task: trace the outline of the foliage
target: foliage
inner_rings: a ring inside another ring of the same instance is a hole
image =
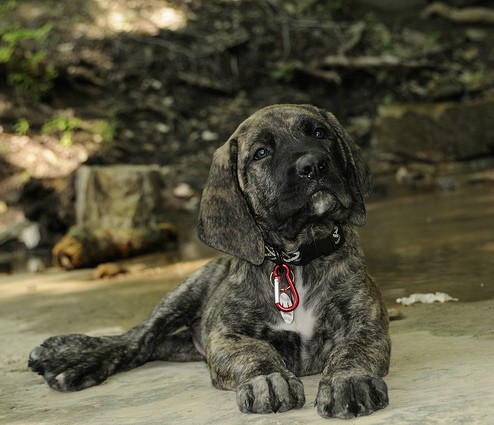
[[[70,147],[73,142],[73,136],[74,130],[80,128],[81,121],[77,118],[73,117],[55,116],[43,125],[41,131],[43,134],[56,133],[61,133],[60,144],[65,147]]]
[[[19,135],[26,135],[30,128],[30,124],[28,120],[24,118],[21,118],[15,123],[14,128],[15,132]]]
[[[100,119],[87,122],[75,117],[70,117],[59,115],[53,117],[42,126],[41,133],[46,134],[58,134],[60,137],[60,142],[63,147],[70,147],[73,143],[73,136],[75,131],[79,130],[83,130],[98,137],[97,138],[99,142],[108,143],[112,142],[116,131],[114,123],[110,120],[104,120]]]
[[[37,49],[36,45],[45,40],[50,34],[52,27],[50,24],[46,24],[39,28],[35,29],[23,28],[20,24],[16,23],[3,26],[0,23],[0,64],[4,65],[7,76],[7,83],[11,86],[15,87],[21,93],[30,96],[33,100],[37,100],[52,88],[53,82],[57,75],[54,65],[46,61],[46,51]],[[8,0],[0,5],[0,22],[5,21],[4,18],[8,12],[15,8],[16,4],[16,0]],[[28,43],[35,46],[34,49],[25,47]]]
[[[388,28],[381,22],[378,16],[375,12],[368,12],[364,17],[365,22],[366,22],[369,34],[370,45],[375,49],[390,55],[393,51],[393,44],[394,46],[392,35]]]
[[[105,143],[109,143],[113,141],[116,131],[115,119],[106,120],[100,119],[92,122],[89,127],[89,131],[100,138],[101,142]]]
[[[276,69],[271,72],[271,77],[275,80],[287,83],[291,82],[294,78],[295,68],[293,64],[287,61],[279,63]]]

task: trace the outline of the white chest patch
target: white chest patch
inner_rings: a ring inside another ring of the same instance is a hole
[[[299,305],[293,312],[293,316],[291,322],[289,323],[283,319],[281,315],[279,315],[276,322],[272,327],[276,330],[282,330],[295,332],[299,334],[303,340],[308,341],[313,335],[316,322],[316,318],[311,309],[306,308],[304,304],[306,296],[306,291],[302,284],[302,278],[300,273],[296,273],[294,281],[299,297]]]

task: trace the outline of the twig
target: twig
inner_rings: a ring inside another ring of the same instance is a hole
[[[298,62],[293,65],[294,69],[298,71],[316,78],[329,82],[337,84],[341,84],[341,78],[339,74],[334,71],[329,71],[325,70],[315,67],[303,64],[302,62]]]
[[[228,82],[215,80],[212,78],[207,77],[196,74],[184,72],[178,72],[177,75],[178,79],[189,85],[205,89],[216,91],[221,93],[230,94],[234,92],[237,88],[236,86]]]
[[[356,23],[349,27],[348,31],[349,39],[343,42],[338,50],[338,55],[344,55],[356,46],[361,40],[365,30],[367,26],[365,22],[361,21],[357,21]]]
[[[322,66],[328,67],[345,68],[366,69],[373,68],[412,68],[435,67],[433,63],[423,60],[405,59],[395,56],[390,55],[376,56],[367,56],[349,57],[341,55],[326,56],[320,64]]]

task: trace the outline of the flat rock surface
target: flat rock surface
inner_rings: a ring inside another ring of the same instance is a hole
[[[164,267],[151,275],[136,277],[131,275],[104,281],[92,281],[88,270],[72,273],[50,271],[38,276],[26,275],[11,279],[2,279],[0,297],[2,341],[0,348],[0,367],[2,378],[0,385],[0,423],[5,424],[214,424],[303,424],[322,423],[313,406],[320,376],[303,377],[308,402],[302,409],[281,414],[265,415],[244,415],[236,408],[235,393],[216,390],[211,385],[206,363],[198,362],[181,364],[164,362],[153,362],[134,370],[116,375],[100,386],[74,393],[58,393],[48,388],[43,379],[27,369],[27,356],[31,349],[52,334],[78,332],[97,334],[119,333],[144,317],[165,290],[199,264],[187,263],[180,266]],[[493,424],[494,385],[491,372],[494,349],[494,299],[472,303],[418,305],[405,309],[405,318],[391,323],[393,350],[391,371],[387,379],[391,401],[389,407],[368,417],[359,419],[359,424],[427,424]],[[112,298],[106,298],[111,290]]]
[[[388,306],[400,309],[402,319],[390,322],[393,346],[391,370],[386,380],[389,390],[390,406],[365,418],[345,422],[363,424],[494,424],[494,383],[492,370],[494,347],[494,314],[492,246],[492,189],[464,194],[416,197],[412,200],[388,201],[369,206],[369,223],[361,234],[371,271],[381,284]],[[67,272],[52,269],[36,274],[0,275],[0,327],[2,334],[0,349],[0,424],[19,425],[50,424],[65,425],[84,424],[226,424],[321,424],[325,420],[318,416],[313,405],[320,376],[303,377],[307,402],[302,409],[272,415],[247,415],[238,412],[234,393],[212,388],[206,364],[201,362],[181,364],[165,362],[153,362],[137,369],[114,376],[101,385],[75,393],[59,393],[49,389],[42,378],[27,369],[29,351],[48,337],[56,334],[83,333],[98,335],[120,333],[143,320],[163,295],[207,260],[182,262],[170,265],[147,257],[133,260],[128,273],[113,278],[94,280],[90,269]],[[398,306],[393,299],[416,292],[430,292],[444,291],[460,300],[455,302]],[[460,238],[463,242],[460,250],[445,248],[458,246]],[[381,264],[378,257],[387,257],[388,261]]]
[[[494,135],[491,122],[494,111],[494,102],[487,100],[458,103],[449,102],[437,103],[421,103],[386,105],[379,108],[373,136],[373,145],[379,149],[427,162],[432,162],[479,157],[490,154],[492,150],[492,139]]]

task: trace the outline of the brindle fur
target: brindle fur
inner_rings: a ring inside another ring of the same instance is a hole
[[[364,257],[353,225],[364,225],[366,217],[364,200],[370,190],[369,173],[358,148],[332,115],[309,105],[276,105],[260,110],[243,122],[231,137],[215,154],[200,208],[199,235],[204,242],[230,255],[213,260],[191,276],[164,298],[146,320],[121,336],[95,338],[81,335],[51,337],[30,353],[29,366],[42,375],[51,387],[60,391],[73,391],[99,384],[112,374],[133,368],[153,360],[191,361],[206,358],[214,387],[236,391],[238,406],[242,412],[279,412],[302,407],[305,402],[304,388],[299,376],[322,373],[316,404],[318,413],[324,417],[348,418],[368,414],[388,404],[387,388],[382,378],[388,371],[390,352],[387,316],[379,291],[366,272]],[[306,265],[292,267],[301,301],[292,324],[285,324],[274,304],[273,289],[268,280],[275,264],[264,258],[264,242],[290,253],[308,240],[325,237],[332,230],[334,221],[342,222],[345,238],[343,246],[330,255],[319,257]],[[269,149],[267,157],[254,159],[258,148]]]

